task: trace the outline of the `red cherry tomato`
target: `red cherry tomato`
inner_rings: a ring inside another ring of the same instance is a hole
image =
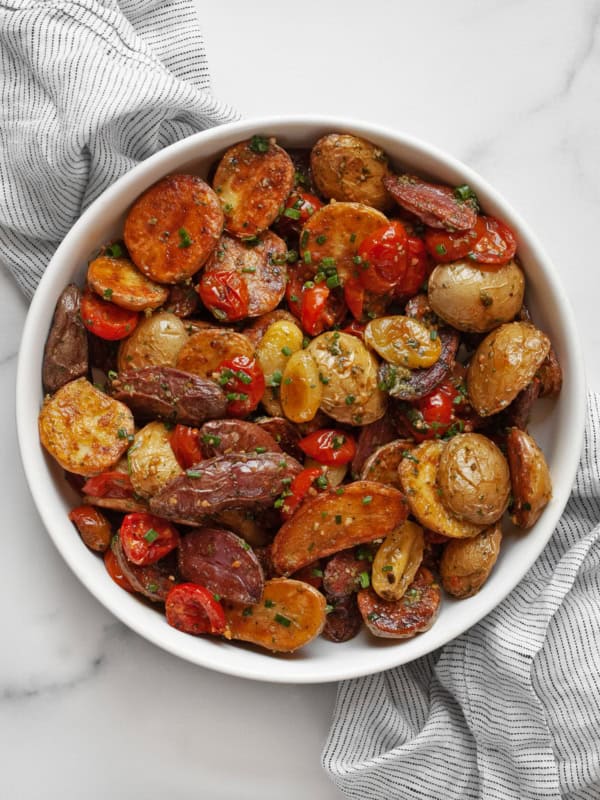
[[[443,436],[457,420],[456,412],[457,406],[456,400],[461,396],[455,386],[449,381],[444,381],[429,394],[413,403],[411,408],[404,412],[404,418],[415,440],[419,442]]]
[[[314,213],[323,206],[322,201],[313,194],[296,188],[289,196],[279,222],[279,226],[285,230],[292,231],[299,234],[303,226]]]
[[[104,554],[104,561],[105,567],[112,580],[123,589],[134,594],[134,589],[129,581],[123,573],[119,565],[115,555],[111,548],[108,548]]]
[[[124,516],[119,533],[124,553],[129,561],[137,565],[149,565],[157,562],[178,546],[179,542],[179,533],[171,524],[161,518],[145,512],[135,512]]]
[[[354,438],[345,432],[333,429],[322,429],[313,432],[299,441],[299,446],[305,454],[322,464],[329,465],[341,465],[349,463],[353,459],[356,449]]]
[[[236,417],[243,417],[255,410],[263,396],[265,389],[265,380],[264,375],[256,360],[245,356],[237,356],[232,359],[223,361],[219,368],[218,382],[222,387],[226,394],[228,401],[227,411],[229,415]]]
[[[209,272],[204,272],[197,288],[198,293],[203,303],[219,321],[236,321],[244,318],[248,315],[249,300],[248,289],[245,281],[236,272],[221,270]]]
[[[373,292],[386,292],[398,284],[403,278],[407,268],[407,233],[401,222],[393,221],[375,230],[372,234],[362,241],[358,249],[358,255],[361,260],[358,269],[358,276],[363,286]]]
[[[326,479],[323,483],[323,487],[319,487],[315,483],[323,474],[322,468],[317,467],[304,469],[293,479],[289,490],[290,494],[285,497],[284,504],[281,510],[282,516],[286,519],[290,518],[312,488],[316,490],[319,488],[323,489],[327,488]]]
[[[427,251],[423,240],[417,237],[408,237],[407,244],[407,250],[408,254],[407,263],[407,268],[404,277],[397,285],[395,291],[396,296],[404,298],[411,297],[418,292],[429,272],[429,261]]]
[[[345,333],[355,336],[363,341],[364,341],[364,333],[366,326],[366,324],[353,320],[341,330]]]
[[[318,284],[311,287],[304,288],[302,292],[300,319],[302,327],[309,335],[315,336],[322,332],[327,326],[326,315],[327,303],[331,290],[326,286],[322,284]]]
[[[455,232],[446,232],[439,230],[428,229],[425,234],[425,243],[428,251],[435,261],[441,263],[448,263],[468,256],[474,261],[490,265],[502,265],[508,262],[515,254],[517,245],[515,236],[511,229],[498,219],[486,216],[478,216],[475,227],[467,231]]]
[[[226,617],[222,606],[215,598],[214,594],[205,587],[191,583],[185,583],[174,586],[168,593],[165,604],[166,618],[169,625],[181,631],[196,635],[207,633],[214,634],[220,634],[224,632],[226,627]]]
[[[177,424],[171,433],[170,438],[170,445],[180,466],[185,470],[198,464],[203,458],[199,437],[199,430],[182,424]]]
[[[86,481],[81,489],[82,493],[94,497],[131,498],[134,494],[134,490],[129,475],[125,473],[116,471],[108,471],[92,477]]]
[[[81,317],[84,325],[90,332],[103,339],[113,341],[122,339],[132,333],[138,322],[139,316],[137,312],[127,310],[99,297],[91,292],[85,291],[81,299]]]
[[[364,311],[365,289],[358,277],[351,276],[347,278],[344,287],[344,298],[348,308],[356,320],[361,320],[363,316]]]

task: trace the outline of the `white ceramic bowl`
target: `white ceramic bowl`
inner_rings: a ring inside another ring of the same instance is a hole
[[[574,478],[580,453],[585,415],[585,386],[581,352],[572,313],[551,262],[528,227],[500,195],[469,168],[421,141],[378,126],[341,119],[299,117],[252,120],[219,127],[190,137],[167,148],[137,166],[107,190],[81,217],[61,244],[43,276],[28,313],[21,346],[17,382],[17,424],[22,457],[31,492],[49,534],[69,566],[96,598],[126,625],[165,650],[204,667],[249,679],[296,683],[324,682],[364,675],[405,663],[432,651],[460,634],[493,609],[518,583],[545,546],[565,506]],[[100,559],[85,548],[66,515],[77,499],[62,478],[61,470],[44,452],[38,440],[37,417],[42,399],[41,372],[43,349],[57,297],[69,280],[82,281],[89,255],[100,245],[121,233],[125,212],[138,195],[157,180],[171,172],[197,172],[204,177],[211,162],[229,146],[256,133],[275,135],[283,146],[311,146],[323,133],[343,131],[360,135],[382,146],[394,164],[454,185],[468,183],[476,191],[486,212],[504,219],[517,232],[520,256],[527,276],[527,301],[537,325],[550,335],[564,371],[564,387],[557,401],[537,403],[532,431],[546,453],[553,479],[554,497],[536,525],[528,534],[508,534],[492,576],[477,596],[456,602],[444,597],[442,610],[434,626],[426,633],[408,641],[378,640],[364,630],[353,641],[336,645],[320,639],[293,655],[277,656],[244,645],[227,643],[214,638],[188,636],[168,626],[163,614],[120,589],[108,576]]]

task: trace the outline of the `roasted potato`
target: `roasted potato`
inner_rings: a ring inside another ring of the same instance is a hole
[[[233,453],[249,453],[272,452],[281,453],[282,449],[268,432],[258,425],[249,421],[238,419],[222,419],[205,422],[200,429],[200,437],[202,453],[205,458],[211,458],[218,455],[227,455]]]
[[[378,365],[373,355],[357,337],[341,332],[336,331],[321,334],[310,342],[308,350],[316,362],[319,381],[322,386],[321,408],[327,414],[340,422],[356,425],[366,425],[382,417],[385,413],[387,396],[379,388],[377,375]]]
[[[161,283],[173,284],[181,282],[193,275],[202,267],[214,249],[223,229],[224,217],[219,200],[214,191],[200,177],[193,175],[170,175],[154,184],[135,201],[126,218],[124,229],[124,240],[132,260],[141,272],[152,280]]]
[[[272,555],[273,562],[280,574],[289,575],[315,560],[347,548],[385,536],[408,516],[404,498],[398,490],[371,481],[358,481],[337,489],[333,489],[306,500],[276,534],[273,544]]]
[[[284,309],[279,308],[253,319],[249,325],[245,327],[242,332],[252,343],[256,348],[269,327],[275,322],[284,320],[297,325],[297,320],[295,316],[288,311]]]
[[[82,321],[80,312],[81,292],[75,284],[69,284],[63,291],[57,301],[48,337],[45,346],[42,367],[42,384],[45,393],[53,393],[70,381],[87,375],[89,368],[88,340],[87,333]]]
[[[140,311],[157,308],[165,303],[169,295],[169,289],[149,279],[127,258],[113,258],[102,255],[90,262],[87,273],[87,281],[90,287],[100,296],[123,308],[134,311]]]
[[[224,360],[228,360],[238,356],[246,356],[251,359],[254,355],[254,348],[248,339],[242,334],[224,328],[210,327],[201,330],[191,335],[178,353],[176,365],[178,369],[206,378],[210,378]]]
[[[64,469],[79,475],[90,476],[108,469],[118,461],[128,447],[128,437],[134,433],[134,422],[132,413],[124,404],[111,398],[96,388],[84,377],[65,384],[51,397],[46,399],[40,413],[38,423],[40,439],[43,446]]]
[[[500,449],[487,437],[477,433],[463,433],[455,436],[448,442],[441,455],[437,476],[438,485],[441,491],[441,501],[453,515],[479,525],[490,525],[502,517],[508,505],[511,485],[508,464]]]
[[[216,170],[213,180],[213,185],[225,214],[225,229],[238,238],[248,239],[264,231],[274,222],[293,186],[294,166],[288,154],[277,145],[274,138],[267,139],[255,135],[251,140],[241,142],[228,149],[223,156]]]
[[[514,428],[509,431],[507,439],[507,453],[512,487],[513,503],[510,513],[513,523],[519,527],[527,529],[533,526],[552,497],[552,485],[550,473],[544,456],[534,439],[524,431]]]
[[[529,323],[519,322],[505,323],[487,335],[477,348],[470,362],[467,373],[467,386],[470,403],[480,416],[489,416],[502,410],[528,385],[547,356],[550,346],[550,341],[544,333]]]
[[[424,527],[450,538],[468,538],[476,535],[486,526],[460,519],[450,512],[442,502],[437,479],[439,463],[447,443],[437,440],[430,440],[420,444],[404,457],[399,468],[400,481],[412,514]]]
[[[307,422],[315,417],[323,398],[323,388],[319,378],[319,373],[316,362],[308,350],[298,350],[288,360],[281,378],[280,393],[280,402],[284,415],[290,420],[297,423]]]
[[[72,509],[69,514],[69,518],[73,523],[78,531],[82,540],[87,547],[94,551],[102,553],[109,549],[113,533],[112,528],[110,523],[106,516],[99,511],[94,506],[85,504]]]
[[[262,401],[263,405],[269,413],[275,416],[281,415],[282,409],[279,397],[279,387],[284,372],[291,355],[302,349],[303,333],[295,321],[281,319],[273,322],[267,329],[258,343],[256,350],[256,359],[264,374],[266,386]]]
[[[387,158],[383,150],[367,140],[348,134],[330,134],[319,139],[312,149],[310,160],[313,178],[320,193],[327,198],[342,201],[359,202],[383,211],[392,205],[391,199],[383,184],[383,179],[389,174]]]
[[[365,344],[375,350],[381,358],[391,364],[411,369],[431,367],[440,358],[442,347],[437,330],[430,328],[416,319],[406,316],[396,315],[397,316],[378,317],[367,324],[364,333]]]
[[[285,242],[271,231],[265,231],[249,244],[226,234],[222,236],[215,251],[204,267],[200,283],[213,272],[233,272],[245,283],[248,291],[248,306],[247,317],[257,317],[274,310],[283,298],[287,280],[286,258],[287,250]]]
[[[246,511],[233,509],[219,511],[211,516],[210,521],[226,528],[237,534],[253,547],[259,547],[267,545],[272,539],[268,526],[264,524],[262,519],[263,515],[252,511]]]
[[[431,307],[438,316],[458,330],[469,332],[486,332],[514,319],[522,305],[525,285],[524,273],[514,260],[494,270],[482,269],[467,259],[437,266],[429,277],[428,286],[428,296]]]
[[[355,272],[356,266],[353,260],[362,241],[387,222],[386,217],[380,212],[369,206],[358,203],[337,202],[323,207],[314,213],[304,225],[300,238],[300,246],[305,265],[310,265],[316,275],[325,258],[325,263],[332,263],[342,284]]]
[[[440,564],[440,575],[444,589],[450,594],[456,597],[463,598],[469,597],[477,593],[487,579],[498,557],[502,538],[502,534],[499,522],[493,527],[486,529],[476,536],[469,539],[454,540],[447,543],[443,551]]]
[[[443,228],[452,232],[460,230],[468,231],[476,226],[477,214],[471,202],[464,202],[455,196],[454,190],[450,186],[439,184],[433,184],[414,175],[404,173],[400,175],[390,175],[384,179],[384,186],[401,208],[416,216],[425,224],[433,228]]]
[[[119,371],[154,366],[175,366],[179,352],[188,339],[188,333],[182,320],[174,314],[167,312],[158,312],[142,320],[130,336],[121,342],[118,353],[118,365]]]
[[[133,442],[128,451],[129,470],[131,482],[137,495],[148,498],[155,494],[172,480],[183,472],[170,445],[170,431],[162,422],[154,421],[147,424],[136,433]]]
[[[387,535],[374,557],[372,566],[371,583],[374,590],[382,599],[392,601],[398,600],[403,596],[415,577],[423,559],[424,541],[424,536],[422,527],[411,521],[406,521]]]
[[[401,489],[399,474],[399,467],[404,456],[416,446],[414,441],[409,439],[396,439],[377,448],[364,463],[361,474],[361,479],[377,481]]]
[[[323,629],[326,620],[325,597],[308,583],[287,578],[275,578],[266,581],[261,602],[257,604],[245,604],[228,601],[223,602],[227,623],[225,634],[225,638],[249,642],[276,652],[293,652],[318,636]]]

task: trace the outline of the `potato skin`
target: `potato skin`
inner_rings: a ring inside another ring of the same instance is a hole
[[[153,496],[172,480],[183,472],[170,445],[170,432],[162,422],[153,421],[141,428],[135,435],[133,443],[128,451],[130,478],[136,494],[146,498]]]
[[[322,394],[321,409],[327,414],[340,422],[362,426],[373,422],[385,415],[387,400],[386,394],[379,389],[377,372],[379,367],[374,356],[357,337],[336,331],[321,334],[312,340],[307,349],[315,360],[322,378],[329,381],[323,385]]]
[[[151,366],[175,366],[179,351],[188,340],[188,333],[182,320],[174,314],[167,312],[158,312],[142,320],[130,336],[121,342],[118,353],[118,367],[120,372],[125,370],[141,368]]]
[[[509,431],[507,439],[507,453],[511,479],[513,496],[513,506],[511,510],[511,518],[514,524],[522,528],[529,529],[534,525],[552,496],[552,485],[550,473],[543,453],[533,438],[524,431],[514,428]]]
[[[439,317],[456,329],[467,332],[487,332],[501,324],[513,320],[519,311],[523,301],[525,285],[524,274],[516,262],[512,261],[496,270],[483,270],[468,260],[461,260],[451,263],[438,265],[429,277],[428,286],[428,298],[432,309]]]
[[[109,397],[94,387],[86,378],[79,378],[60,388],[51,398],[47,399],[41,409],[38,422],[40,439],[43,446],[65,470],[81,475],[90,476],[106,470],[115,464],[128,448],[128,437],[134,433],[133,415],[127,406]]]
[[[87,274],[87,281],[90,287],[100,296],[123,308],[134,311],[140,311],[157,308],[165,303],[169,295],[168,288],[152,281],[139,271],[128,258],[114,258],[106,256],[99,256],[89,264]]]
[[[363,466],[361,476],[362,480],[373,480],[400,489],[399,467],[405,453],[409,453],[415,446],[415,441],[408,439],[396,439],[379,447],[368,457]]]
[[[389,175],[388,160],[383,150],[370,142],[354,135],[333,133],[322,137],[312,148],[310,159],[313,178],[320,193],[326,198],[341,201],[359,202],[383,211],[391,207],[392,201],[383,184],[383,179]]]
[[[86,330],[82,322],[80,312],[81,290],[74,284],[69,284],[63,291],[57,301],[51,326],[45,346],[42,367],[42,385],[45,393],[53,393],[70,381],[87,375],[89,367],[88,342]]]
[[[218,165],[213,180],[213,185],[225,214],[225,227],[228,232],[239,238],[252,237],[264,231],[274,222],[293,186],[294,174],[294,166],[288,154],[271,139],[262,141],[263,150],[256,146],[256,136],[251,140],[240,142],[227,150]]]
[[[223,228],[224,217],[219,200],[214,191],[199,176],[176,174],[165,177],[152,186],[135,201],[126,218],[124,229],[124,240],[132,260],[144,275],[159,283],[176,284],[195,274],[204,264],[214,249]]]
[[[422,443],[413,449],[400,463],[399,471],[400,481],[412,514],[424,527],[437,533],[452,538],[467,538],[477,535],[485,526],[460,519],[451,513],[441,501],[437,479],[439,463],[446,444],[438,440],[430,440]]]
[[[448,442],[441,455],[437,476],[443,504],[455,515],[476,524],[490,525],[500,519],[508,505],[510,490],[510,476],[507,461],[498,447],[489,438],[477,433],[463,433],[455,436]]]
[[[223,361],[242,355],[252,358],[254,354],[254,348],[248,339],[242,334],[223,328],[207,327],[191,335],[178,353],[176,365],[178,369],[197,375],[203,378],[210,378]]]
[[[500,525],[496,524],[470,539],[454,540],[447,543],[442,554],[440,565],[440,575],[444,589],[450,594],[459,598],[464,598],[472,596],[478,592],[489,576],[498,556],[502,538]]]
[[[371,579],[372,588],[382,599],[392,601],[401,599],[415,577],[423,559],[424,547],[424,533],[422,527],[411,521],[407,521],[389,533],[377,551],[373,560]]]
[[[527,386],[546,357],[550,348],[550,341],[544,333],[529,323],[519,322],[505,323],[487,335],[477,348],[470,362],[467,373],[467,388],[471,404],[480,416],[489,416],[502,410]]]

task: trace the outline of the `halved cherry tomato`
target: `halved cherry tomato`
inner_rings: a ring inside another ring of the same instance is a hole
[[[198,285],[197,291],[203,303],[219,321],[236,321],[244,318],[248,315],[249,298],[247,285],[240,275],[231,271],[220,270],[209,272],[204,272]]]
[[[312,488],[316,490],[327,488],[327,481],[321,468],[317,467],[303,469],[293,480],[289,489],[289,494],[285,497],[283,505],[281,509],[282,516],[287,519],[291,516]],[[320,487],[314,482],[319,480],[323,475],[322,486]]]
[[[177,424],[171,433],[170,438],[170,444],[177,460],[182,469],[187,469],[194,466],[200,462],[203,457],[199,437],[199,430],[182,424]]]
[[[517,244],[514,234],[510,228],[498,219],[486,216],[478,216],[475,227],[467,231],[451,232],[429,229],[425,232],[425,243],[428,251],[437,263],[448,263],[468,256],[474,261],[487,264],[502,265],[511,260],[515,253]]]
[[[117,471],[108,471],[89,478],[84,484],[81,490],[83,494],[93,497],[126,498],[131,498],[135,494],[129,475],[125,473]]]
[[[171,524],[161,518],[145,512],[136,512],[125,515],[123,519],[119,533],[124,553],[129,561],[137,565],[149,565],[157,562],[178,546],[179,542],[179,533]]]
[[[302,327],[307,333],[314,336],[322,332],[328,326],[324,318],[327,306],[327,301],[330,295],[331,290],[326,286],[322,284],[311,287],[307,287],[303,289],[301,299],[301,306],[300,319]]]
[[[313,194],[296,188],[289,196],[282,214],[277,225],[285,232],[292,231],[299,234],[304,225],[313,214],[324,205],[322,201]]]
[[[183,583],[173,587],[168,593],[165,604],[166,618],[169,625],[183,632],[197,635],[206,633],[215,634],[220,634],[224,632],[226,627],[226,617],[222,606],[215,598],[214,594],[205,587],[191,583]]]
[[[305,454],[322,464],[329,465],[341,465],[349,463],[355,455],[356,445],[354,438],[345,432],[333,429],[322,429],[313,432],[299,441],[299,446]]]
[[[135,591],[128,579],[122,572],[112,548],[108,548],[104,554],[104,561],[105,567],[112,580],[123,589],[134,594]]]
[[[265,380],[263,372],[255,359],[244,356],[237,356],[221,363],[218,371],[217,380],[225,392],[228,401],[227,414],[236,417],[244,417],[256,409],[265,391]]]
[[[404,276],[401,281],[397,284],[395,291],[396,296],[403,298],[410,297],[417,293],[427,277],[430,268],[427,251],[423,240],[417,237],[410,236],[407,240],[407,250],[408,254],[407,263],[407,268]]]
[[[68,515],[71,522],[73,522],[86,546],[97,552],[105,552],[110,546],[112,535],[112,531],[110,523],[106,517],[96,507],[85,504],[72,509]]]
[[[365,289],[358,277],[351,276],[347,278],[344,287],[344,298],[348,308],[357,321],[363,318],[364,309]]]
[[[355,336],[363,341],[364,341],[364,332],[367,324],[359,322],[353,319],[351,322],[342,329],[342,332]]]
[[[139,314],[135,312],[120,307],[108,301],[89,291],[84,291],[81,300],[81,317],[84,325],[90,332],[103,339],[113,341],[122,339],[132,333],[138,322]]]
[[[456,415],[457,400],[460,396],[459,392],[450,380],[446,380],[427,395],[416,401],[408,408],[403,413],[404,420],[409,428],[415,440],[419,442],[443,436],[455,423],[459,422]]]
[[[403,278],[407,268],[407,233],[401,222],[395,220],[377,229],[369,236],[362,241],[358,249],[358,256],[360,260],[358,271],[358,277],[365,288],[375,292],[386,292],[398,284]]]

